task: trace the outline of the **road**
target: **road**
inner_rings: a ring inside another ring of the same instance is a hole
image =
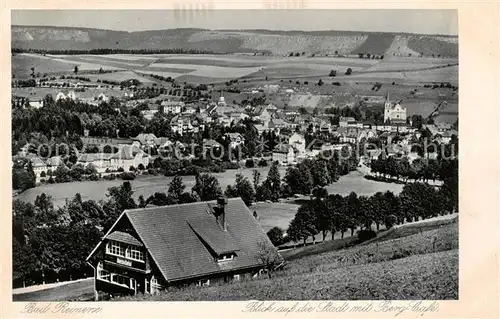
[[[87,278],[87,279],[70,282],[53,287],[45,289],[23,293],[13,294],[13,301],[53,301],[80,300],[91,299],[93,296],[94,278]]]

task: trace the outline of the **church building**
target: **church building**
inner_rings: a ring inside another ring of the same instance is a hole
[[[406,123],[406,110],[407,109],[402,106],[401,106],[400,102],[392,103],[389,99],[389,95],[387,92],[384,108],[384,123],[398,124],[399,123]]]

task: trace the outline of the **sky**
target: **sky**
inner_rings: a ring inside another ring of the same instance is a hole
[[[12,25],[19,25],[82,27],[126,31],[136,31],[181,28],[230,29],[302,30],[306,31],[321,30],[391,32],[402,32],[431,34],[458,35],[458,15],[456,10],[422,10],[418,9],[406,10],[390,10],[386,9],[368,10],[353,9],[331,10],[208,10],[201,8],[174,10],[12,10]]]

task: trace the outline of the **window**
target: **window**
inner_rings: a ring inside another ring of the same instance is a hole
[[[106,247],[106,253],[117,256],[123,257],[134,260],[144,262],[144,252],[138,246],[130,245],[114,241],[110,241]]]
[[[210,284],[210,280],[208,279],[204,280],[198,280],[197,284],[195,285],[198,286],[209,286]]]
[[[126,257],[132,259],[142,261],[144,261],[144,257],[143,253],[138,247],[130,246],[129,247],[126,252]]]
[[[112,241],[110,241],[107,246],[107,253],[119,256],[125,257],[125,252],[126,248],[124,244],[118,242]]]
[[[121,285],[129,287],[130,285],[130,278],[125,276],[116,274],[112,274],[111,277],[111,282]]]
[[[230,254],[228,254],[220,255],[217,259],[218,262],[227,261],[233,260],[234,256],[234,254],[232,253]]]

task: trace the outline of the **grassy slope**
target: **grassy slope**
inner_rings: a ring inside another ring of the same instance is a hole
[[[337,300],[410,299],[458,299],[458,249],[435,253],[379,263],[340,268],[329,272],[313,272],[289,277],[243,282],[220,287],[215,286],[209,287],[172,290],[160,295],[152,296],[147,295],[123,298],[119,300],[137,300],[160,301],[172,300],[185,301],[269,300],[319,300],[324,299]]]
[[[251,280],[222,286],[203,287],[173,288],[158,296],[139,296],[123,298],[134,300],[243,300],[256,299],[260,300],[311,299],[458,299],[458,223],[453,223],[433,230],[404,237],[338,251],[329,252],[300,259],[288,263],[285,270],[277,273],[270,279]]]

